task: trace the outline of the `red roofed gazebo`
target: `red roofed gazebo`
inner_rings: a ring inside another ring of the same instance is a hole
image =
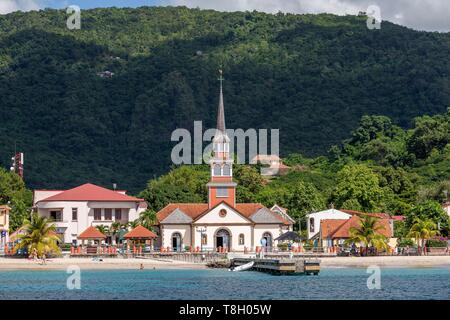
[[[155,238],[158,236],[156,234],[144,227],[140,225],[138,226],[126,234],[124,236],[125,239],[150,239]]]
[[[94,226],[90,226],[80,234],[76,237],[83,242],[80,247],[78,247],[76,254],[85,254],[90,255],[94,254],[99,254],[100,250],[101,242],[106,239],[106,235],[105,235],[96,228]],[[87,240],[89,244],[84,248],[82,248]]]
[[[150,240],[150,245],[152,248],[152,240],[157,237],[157,235],[143,226],[140,225],[135,228],[123,236],[127,240],[131,240],[133,244],[133,252],[134,254],[138,253],[142,253],[142,245],[145,244],[146,240]],[[137,243],[138,247],[135,247]]]
[[[96,228],[94,226],[90,226],[77,237],[78,239],[83,240],[103,240],[107,237]]]

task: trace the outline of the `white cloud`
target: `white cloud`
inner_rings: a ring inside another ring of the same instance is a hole
[[[284,12],[299,13],[319,13],[326,12],[340,15],[349,14],[356,14],[360,11],[366,11],[370,5],[376,5],[380,7],[382,20],[387,20],[419,30],[438,31],[450,31],[450,0],[163,0],[163,3],[174,5],[184,5],[190,7],[198,7],[208,9],[214,9],[222,11],[236,11],[255,10],[273,13],[280,11]]]
[[[16,11],[23,11],[38,10],[40,7],[36,0],[0,0],[0,14],[4,14]]]

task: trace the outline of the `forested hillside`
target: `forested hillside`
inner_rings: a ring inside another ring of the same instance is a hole
[[[49,10],[25,13],[19,12],[0,16],[0,159],[3,166],[7,167],[15,145],[26,155],[25,175],[27,187],[52,188],[69,187],[88,181],[110,187],[114,181],[121,187],[136,192],[143,189],[148,179],[166,172],[170,168],[171,132],[178,127],[190,128],[194,120],[204,120],[206,126],[213,126],[218,96],[217,69],[222,64],[226,80],[224,84],[227,127],[232,128],[279,128],[281,136],[280,150],[283,155],[298,152],[310,157],[326,154],[330,147],[348,137],[363,115],[388,115],[393,123],[404,128],[411,127],[413,118],[420,115],[443,113],[450,104],[450,34],[418,32],[384,21],[380,30],[367,30],[365,17],[322,15],[267,14],[254,12],[221,13],[216,11],[167,7],[163,8],[145,7],[137,9],[98,9],[81,12],[81,30],[66,29],[66,11]],[[115,74],[112,78],[100,78],[97,73],[108,70]]]

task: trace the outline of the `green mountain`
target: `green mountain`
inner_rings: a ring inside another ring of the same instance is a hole
[[[227,126],[231,128],[280,128],[280,150],[283,156],[297,151],[309,157],[325,154],[329,148],[349,136],[363,115],[387,115],[395,124],[405,128],[412,126],[412,119],[417,115],[443,113],[450,104],[450,34],[419,32],[384,21],[380,30],[367,30],[365,17],[322,15],[267,14],[256,12],[240,12],[228,13],[179,7],[144,7],[136,9],[100,9],[81,11],[81,30],[70,30],[65,26],[68,15],[63,9],[24,13],[19,12],[0,16],[0,140],[1,164],[7,168],[16,143],[19,150],[25,152],[25,179],[29,187],[50,188],[70,187],[88,181],[107,186],[118,182],[118,187],[136,191],[143,189],[147,180],[168,171],[171,163],[170,152],[175,143],[170,141],[171,131],[178,127],[191,128],[194,120],[204,120],[204,127],[213,127],[218,96],[217,69],[221,65],[225,73],[224,91]],[[114,72],[113,78],[102,78],[97,74],[103,71]]]

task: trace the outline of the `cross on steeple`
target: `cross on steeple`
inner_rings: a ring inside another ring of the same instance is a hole
[[[223,77],[223,73],[222,69],[219,69],[219,76],[218,80],[220,81],[220,86],[222,87],[223,82],[225,79]]]

